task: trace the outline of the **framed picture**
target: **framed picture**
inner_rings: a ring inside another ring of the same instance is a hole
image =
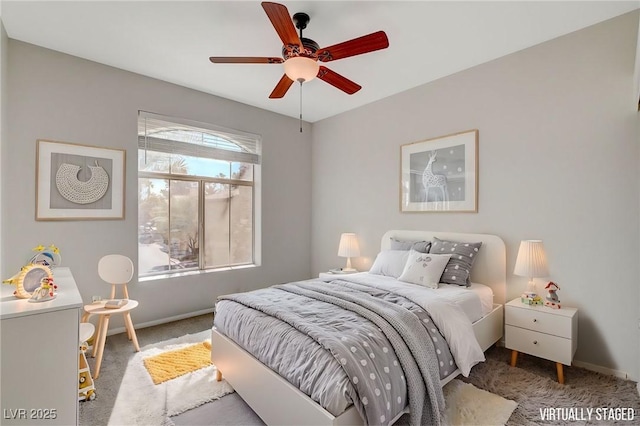
[[[103,219],[124,219],[125,150],[101,148],[92,146],[44,140],[38,140],[36,152],[36,220],[80,220]]]
[[[401,166],[400,203],[402,212],[477,212],[478,176],[478,130],[471,130],[413,143],[401,145]]]

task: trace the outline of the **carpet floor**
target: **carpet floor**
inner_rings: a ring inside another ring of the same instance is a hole
[[[118,392],[123,384],[128,364],[136,355],[132,344],[127,338],[126,333],[107,336],[99,379],[95,379],[96,399],[79,403],[79,424],[83,426],[99,426],[108,425],[113,410],[117,400]],[[213,315],[209,314],[156,326],[135,330],[141,348],[156,343],[183,336],[189,334],[193,334],[211,329],[213,321]],[[95,370],[95,359],[88,356],[88,364],[93,374]],[[114,425],[116,426],[130,426],[130,424]]]
[[[590,422],[573,419],[543,420],[541,410],[561,408],[593,409],[602,408],[629,408],[635,410],[635,421],[619,421],[621,425],[640,424],[640,399],[636,387],[636,383],[574,367],[565,367],[565,385],[557,384],[555,363],[521,354],[516,368],[509,366],[510,351],[501,347],[492,347],[486,353],[487,361],[474,367],[469,378],[459,378],[477,387],[517,402],[518,406],[506,424],[510,426],[550,424],[556,425],[573,424],[614,424],[614,421],[598,421],[594,413]],[[115,402],[119,386],[123,379],[127,363],[135,353],[125,333],[107,337],[100,378],[95,381],[97,397],[94,401],[80,402],[80,425],[93,426],[106,425]],[[169,419],[177,426],[218,425],[230,425],[258,426],[264,424],[235,392]],[[203,315],[197,317],[138,330],[137,335],[141,346],[210,329],[212,322],[212,315]],[[396,424],[408,425],[408,416],[403,416]],[[94,368],[94,359],[89,358],[89,367]]]

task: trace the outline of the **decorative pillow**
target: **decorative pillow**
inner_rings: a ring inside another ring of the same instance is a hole
[[[451,257],[451,254],[441,254],[423,253],[413,250],[411,250],[403,272],[398,279],[398,280],[436,289],[445,268]]]
[[[409,255],[409,251],[403,250],[384,250],[378,254],[369,272],[369,273],[397,278],[402,274]]]
[[[399,240],[392,237],[390,239],[390,250],[409,250],[413,249],[419,252],[424,253],[428,253],[431,246],[431,241],[413,241]]]
[[[470,286],[470,272],[474,262],[482,243],[472,243],[449,241],[434,238],[430,252],[436,254],[451,254],[451,258],[445,268],[441,278],[441,283],[456,284],[462,286]]]

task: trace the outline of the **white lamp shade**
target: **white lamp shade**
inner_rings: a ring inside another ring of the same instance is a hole
[[[301,81],[306,82],[311,80],[317,76],[319,69],[319,64],[313,59],[301,56],[288,58],[284,63],[284,70],[286,75],[293,81]]]
[[[513,274],[530,278],[545,277],[549,275],[547,261],[542,240],[522,240],[521,241]]]
[[[360,251],[357,238],[355,233],[342,233],[341,236],[339,245],[338,256],[343,257],[356,257],[360,256]]]

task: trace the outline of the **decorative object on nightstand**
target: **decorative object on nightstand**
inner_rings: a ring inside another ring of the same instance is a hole
[[[346,267],[341,269],[342,273],[349,273],[358,272],[353,268],[351,266],[351,258],[360,256],[360,251],[357,238],[355,233],[342,233],[341,236],[339,246],[338,256],[347,258]]]
[[[553,282],[549,282],[545,287],[547,291],[546,301],[545,301],[544,305],[551,308],[556,309],[560,309],[561,307],[559,298],[556,291],[560,289],[557,284]]]
[[[556,362],[557,375],[559,383],[564,384],[564,376],[563,365],[571,365],[577,346],[578,311],[574,308],[553,309],[545,306],[533,307],[521,303],[518,297],[505,305],[505,347],[512,350],[511,366],[516,367],[518,352],[522,352]]]
[[[527,288],[521,298],[521,302],[530,305],[542,305],[542,300],[537,293],[534,278],[545,277],[549,275],[546,256],[543,245],[542,240],[522,240],[520,245],[514,270],[515,275],[523,276],[529,278]]]

